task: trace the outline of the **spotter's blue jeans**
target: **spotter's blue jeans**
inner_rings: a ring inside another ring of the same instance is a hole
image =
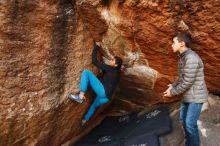
[[[198,130],[197,121],[199,118],[201,111],[202,105],[204,104],[200,103],[186,103],[182,102],[180,108],[180,120],[182,123],[185,133],[186,139],[185,146],[199,146],[200,144],[199,132]]]

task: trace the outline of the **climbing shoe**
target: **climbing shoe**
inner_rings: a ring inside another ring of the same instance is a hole
[[[81,126],[86,126],[84,125],[88,122],[86,120],[82,120],[81,122]]]
[[[83,103],[83,99],[77,94],[73,95],[75,94],[70,93],[68,96],[68,98],[74,101],[79,103]]]

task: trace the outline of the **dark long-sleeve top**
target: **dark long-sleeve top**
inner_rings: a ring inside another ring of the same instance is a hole
[[[111,98],[116,87],[119,81],[120,77],[120,67],[114,67],[106,64],[99,61],[98,62],[97,55],[97,51],[101,48],[98,45],[94,44],[94,46],[92,54],[92,63],[97,67],[103,71],[103,75],[101,79],[100,80],[103,85],[105,89],[106,96],[110,99]]]

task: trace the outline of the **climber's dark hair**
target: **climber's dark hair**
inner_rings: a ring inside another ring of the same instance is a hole
[[[115,61],[116,65],[117,63],[118,68],[121,68],[122,62],[123,62],[121,58],[117,56],[114,57]]]
[[[176,37],[179,42],[184,42],[186,46],[186,47],[190,47],[192,44],[192,38],[190,34],[186,32],[182,32],[178,34],[177,33]]]

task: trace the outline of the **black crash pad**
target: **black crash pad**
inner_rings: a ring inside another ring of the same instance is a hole
[[[143,134],[145,135],[141,135],[127,138],[124,143],[123,146],[159,146],[159,140],[157,135],[153,134]]]
[[[129,146],[129,143],[131,146],[136,145],[147,144],[151,146],[159,146],[159,143],[158,136],[161,135],[168,133],[171,131],[171,122],[167,108],[162,107],[153,110],[144,114],[140,116],[137,116],[137,113],[135,113],[123,116],[113,117],[107,117],[100,125],[95,128],[86,136],[79,141],[74,145],[72,146]]]

